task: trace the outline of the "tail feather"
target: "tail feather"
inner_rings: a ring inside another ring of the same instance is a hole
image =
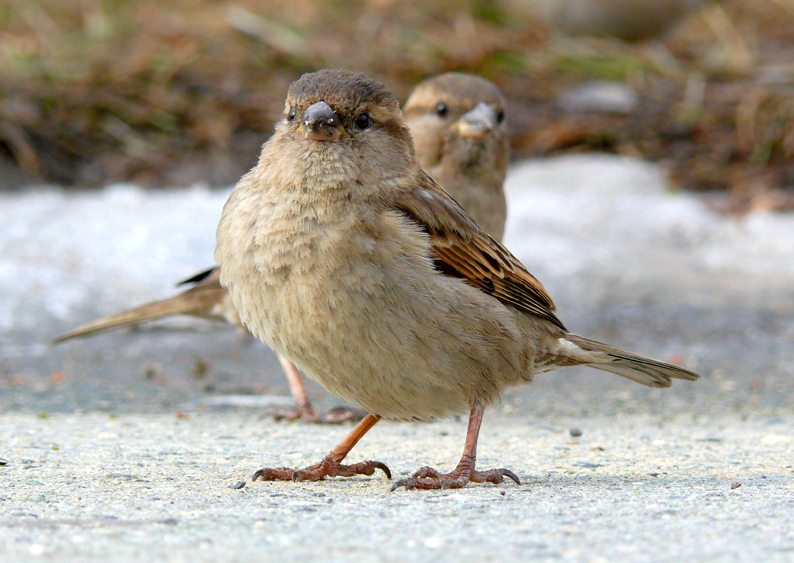
[[[568,334],[563,338],[586,353],[580,357],[581,363],[593,368],[611,372],[650,387],[670,387],[672,383],[671,379],[681,379],[691,381],[701,378],[698,374],[680,367],[643,356],[573,334]]]
[[[220,285],[220,270],[217,265],[198,273],[187,279],[181,281],[176,284],[177,287],[188,285],[194,285],[209,284]]]
[[[149,321],[180,314],[201,317],[216,320],[228,320],[221,306],[227,293],[222,287],[201,287],[197,286],[183,293],[169,299],[148,303],[136,308],[113,315],[101,318],[78,327],[54,339],[52,343],[58,343],[67,340],[96,334],[124,327],[133,326]]]

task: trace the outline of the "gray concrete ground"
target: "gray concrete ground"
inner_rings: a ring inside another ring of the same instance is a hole
[[[119,188],[93,196],[5,195],[0,210],[0,537],[0,561],[441,561],[708,561],[721,562],[794,561],[794,307],[791,300],[794,283],[794,217],[750,217],[741,224],[709,213],[697,198],[666,193],[658,175],[633,162],[565,161],[537,162],[511,172],[509,244],[549,288],[567,325],[577,332],[696,369],[705,379],[664,390],[647,389],[610,374],[584,369],[558,370],[505,394],[503,403],[487,410],[479,450],[479,467],[508,467],[517,473],[523,484],[473,485],[460,491],[391,492],[384,475],[310,483],[250,483],[251,473],[264,465],[302,466],[317,461],[351,429],[273,421],[261,413],[287,403],[287,389],[274,354],[232,330],[196,321],[176,320],[52,348],[47,341],[62,329],[169,292],[166,284],[210,264],[211,248],[195,243],[210,228],[223,196],[199,191],[151,196]],[[379,423],[353,451],[351,459],[381,459],[399,478],[426,464],[449,470],[460,456],[466,423],[455,419],[429,423]],[[337,404],[313,383],[309,391],[322,409]],[[174,226],[158,209],[182,201]],[[197,259],[186,271],[172,271],[191,251]],[[180,234],[172,240],[161,242],[170,229]]]
[[[480,449],[481,467],[506,466],[516,471],[523,484],[475,485],[459,491],[391,492],[383,475],[312,483],[250,483],[250,472],[263,464],[305,465],[317,461],[345,430],[269,422],[250,412],[197,412],[179,418],[173,415],[58,414],[43,419],[31,414],[4,414],[0,438],[8,464],[2,468],[0,559],[4,561],[444,561],[791,561],[794,557],[793,498],[790,426],[777,416],[654,414],[536,417],[499,412],[487,418]],[[401,477],[425,463],[450,468],[459,454],[466,423],[447,421],[430,424],[380,423],[355,450],[355,459],[379,458]],[[576,424],[583,436],[573,439],[569,431]],[[245,480],[243,489],[229,488]]]

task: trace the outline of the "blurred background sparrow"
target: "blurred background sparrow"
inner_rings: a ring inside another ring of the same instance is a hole
[[[461,73],[446,73],[420,83],[413,91],[403,109],[404,118],[411,132],[420,164],[490,235],[499,240],[503,237],[507,212],[507,206],[503,185],[509,160],[509,140],[506,116],[506,101],[497,87],[483,78]]]

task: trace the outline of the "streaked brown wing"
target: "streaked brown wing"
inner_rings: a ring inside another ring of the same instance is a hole
[[[424,173],[420,187],[401,196],[395,207],[421,226],[431,238],[436,268],[443,274],[464,279],[468,283],[507,304],[550,321],[565,331],[564,326],[554,313],[555,307],[553,301],[541,283],[527,271],[523,264],[502,245],[479,227],[446,191]]]

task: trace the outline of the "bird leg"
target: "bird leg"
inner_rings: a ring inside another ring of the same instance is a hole
[[[391,489],[392,491],[404,486],[407,490],[414,489],[454,489],[464,487],[469,481],[477,483],[488,482],[497,484],[502,482],[505,476],[520,484],[518,477],[512,471],[503,468],[480,471],[475,471],[476,451],[479,432],[484,412],[484,408],[479,402],[475,402],[470,415],[465,445],[463,454],[457,466],[451,473],[443,474],[432,468],[426,466],[421,468],[410,477],[395,482]]]
[[[368,414],[339,445],[338,445],[319,463],[297,470],[289,468],[263,468],[255,472],[252,478],[253,482],[259,479],[266,481],[278,480],[287,481],[318,481],[326,477],[362,475],[372,476],[377,468],[382,470],[390,480],[391,473],[388,467],[381,462],[368,460],[351,465],[341,465],[341,462],[368,430],[380,420],[379,416]]]
[[[267,413],[277,420],[301,420],[305,422],[324,424],[336,424],[349,421],[360,421],[366,416],[366,412],[346,407],[338,407],[331,410],[326,415],[321,417],[312,406],[305,388],[302,377],[295,364],[278,354],[279,360],[284,370],[293,396],[296,402],[296,408],[291,410],[278,410]]]
[[[295,420],[299,419],[308,422],[320,422],[320,418],[318,414],[312,406],[305,388],[302,377],[295,364],[278,354],[278,357],[287,378],[291,392],[296,402],[296,408],[292,410],[278,410],[271,413],[275,420]]]

